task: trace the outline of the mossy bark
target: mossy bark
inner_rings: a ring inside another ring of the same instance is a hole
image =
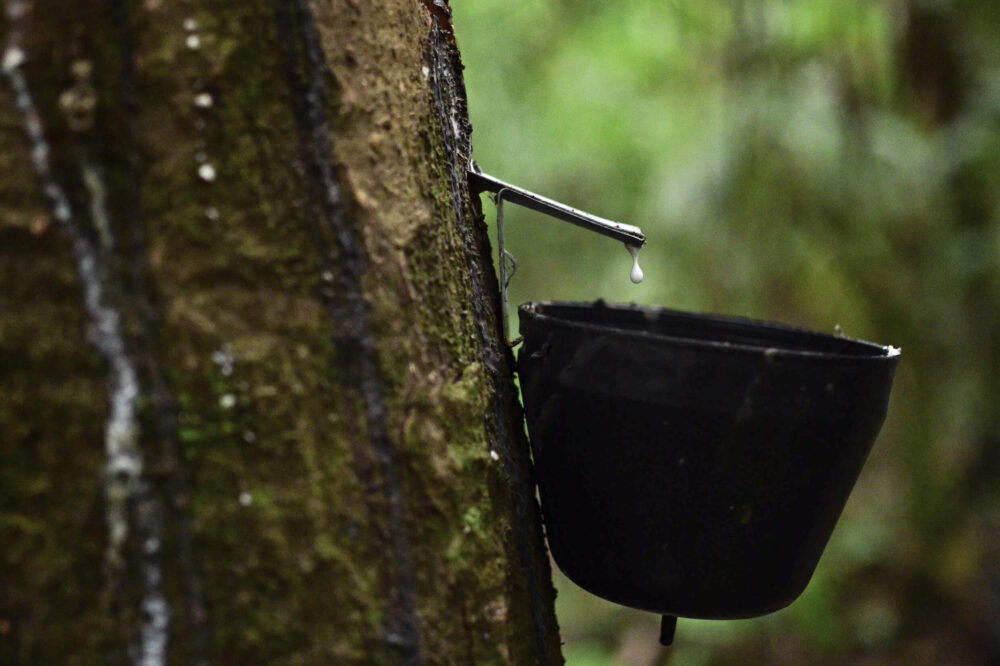
[[[561,663],[550,580],[511,369],[497,314],[498,294],[481,212],[465,181],[470,139],[459,60],[445,3],[428,0],[259,0],[227,2],[4,0],[3,85],[0,89],[0,625],[0,663],[461,663]]]

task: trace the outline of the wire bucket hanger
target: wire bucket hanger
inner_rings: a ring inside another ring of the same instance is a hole
[[[475,162],[470,160],[468,171],[469,184],[473,194],[488,192],[493,194],[497,209],[497,226],[502,319],[504,336],[508,345],[515,346],[520,340],[511,341],[509,331],[507,287],[517,268],[517,260],[506,250],[503,226],[503,203],[508,201],[622,242],[633,256],[633,266],[631,278],[634,283],[641,282],[643,275],[637,260],[639,250],[646,242],[646,237],[639,227],[620,223],[590,214],[500,180],[484,173]]]

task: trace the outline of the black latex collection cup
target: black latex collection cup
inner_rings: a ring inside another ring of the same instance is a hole
[[[806,587],[882,424],[899,355],[895,348],[758,321],[650,308],[597,304],[528,303],[519,309],[522,344],[518,365],[547,538],[556,563],[571,580],[590,592],[617,603],[669,616],[714,619],[744,618],[769,613],[790,604]]]

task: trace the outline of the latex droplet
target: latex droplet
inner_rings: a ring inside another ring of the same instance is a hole
[[[640,246],[630,245],[626,244],[626,248],[633,258],[633,265],[630,274],[630,279],[632,283],[637,284],[641,283],[644,277],[644,274],[638,262],[638,255],[641,248]]]

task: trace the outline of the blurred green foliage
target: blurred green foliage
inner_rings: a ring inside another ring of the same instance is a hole
[[[464,56],[476,160],[491,174],[602,216],[641,226],[650,240],[640,256],[647,280],[637,288],[628,282],[630,259],[620,244],[514,207],[507,217],[507,247],[521,262],[510,289],[511,304],[532,300],[589,300],[601,298],[778,320],[903,347],[903,355],[887,423],[808,590],[792,607],[762,619],[736,622],[680,621],[675,648],[656,648],[657,618],[607,604],[561,580],[558,608],[569,664],[880,663],[1000,663],[1000,168],[1000,4],[991,0],[702,0],[622,0],[612,3],[590,0],[454,1],[455,27]]]

